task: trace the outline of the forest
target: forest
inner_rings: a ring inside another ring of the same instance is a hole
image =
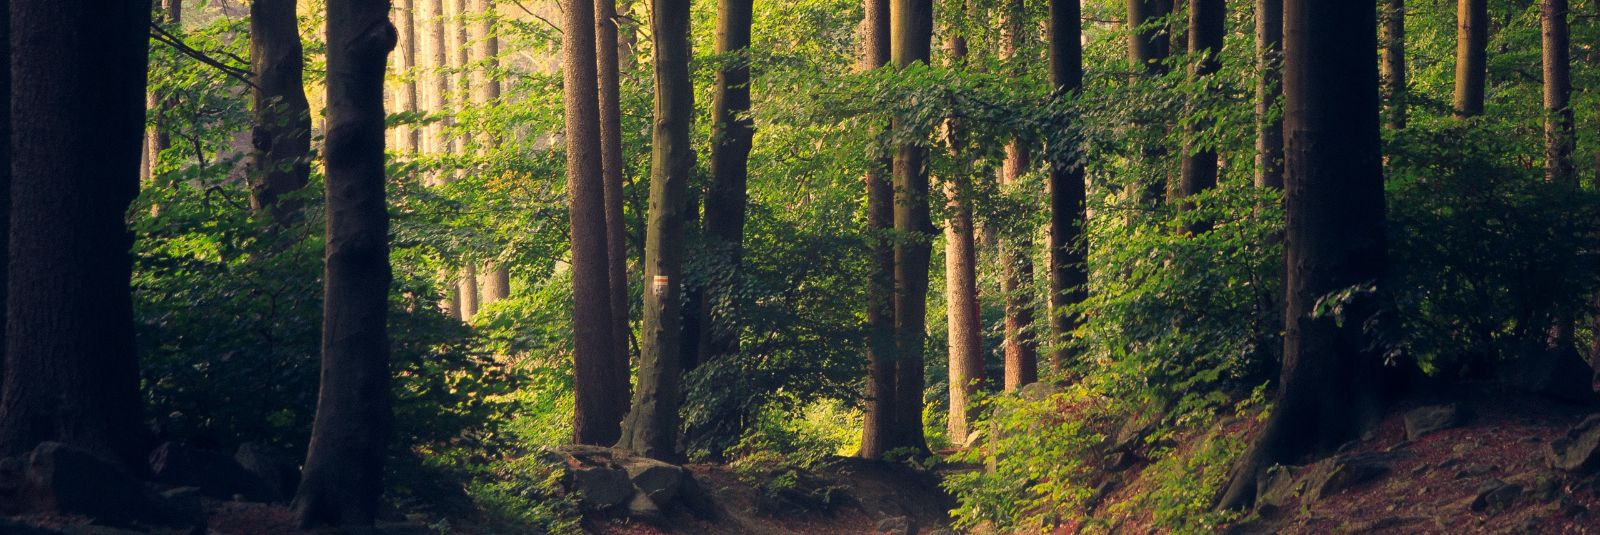
[[[1600,533],[1600,0],[0,0],[0,225],[0,533],[26,535],[471,534]]]

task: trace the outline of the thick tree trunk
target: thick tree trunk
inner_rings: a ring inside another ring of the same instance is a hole
[[[1052,345],[1050,361],[1052,371],[1059,372],[1069,364],[1070,354],[1068,339],[1079,323],[1080,318],[1068,310],[1085,299],[1087,279],[1085,245],[1080,243],[1087,220],[1085,209],[1086,179],[1083,161],[1051,161],[1047,186],[1051,207],[1048,241],[1049,301],[1049,322]],[[1050,0],[1048,32],[1053,98],[1066,98],[1081,87],[1083,76],[1083,54],[1081,36],[1081,7],[1078,0]]]
[[[1132,65],[1143,68],[1148,74],[1160,74],[1168,72],[1164,62],[1170,52],[1170,36],[1164,24],[1157,24],[1156,21],[1170,14],[1172,5],[1170,0],[1127,0],[1128,23],[1132,32],[1129,36],[1129,60]]]
[[[396,43],[396,31],[389,21],[389,0],[327,0],[327,130],[325,148],[327,216],[321,382],[315,419],[302,477],[292,508],[302,528],[316,525],[371,526],[375,518],[382,489],[383,466],[392,426],[388,336],[386,323],[391,272],[389,259],[384,140],[387,122],[383,102],[387,56]]]
[[[1408,120],[1408,77],[1407,73],[1405,17],[1406,13],[1405,0],[1386,0],[1382,14],[1382,32],[1380,37],[1382,48],[1382,71],[1380,76],[1385,104],[1385,127],[1392,130],[1400,130],[1406,127]]]
[[[1458,0],[1457,21],[1458,32],[1455,77],[1454,110],[1457,117],[1468,117],[1480,115],[1484,112],[1486,73],[1486,57],[1489,26],[1487,0]]]
[[[619,21],[615,0],[595,0],[596,18],[596,53],[598,78],[601,156],[603,173],[603,189],[607,252],[607,271],[609,283],[615,365],[620,369],[630,369],[630,317],[627,269],[627,243],[623,188],[626,175],[622,141],[620,104]],[[631,385],[624,385],[624,390],[617,395],[622,399],[629,399]]]
[[[680,338],[684,213],[688,182],[693,169],[695,156],[690,139],[693,116],[693,87],[689,69],[692,54],[690,38],[690,0],[653,0],[652,32],[655,46],[655,100],[650,201],[645,248],[645,294],[639,374],[631,408],[618,447],[655,459],[674,460],[681,457],[676,450],[680,416],[677,411],[681,402],[679,346]]]
[[[1004,315],[1004,389],[1009,392],[1038,380],[1038,364],[1036,339],[1033,332],[1033,300],[1031,295],[1033,267],[1031,257],[1032,241],[1027,234],[1016,236],[1006,236],[999,239],[1002,291],[1005,300]],[[1012,0],[1004,11],[999,51],[999,57],[1005,70],[1019,77],[1025,69],[1014,60],[1026,15],[1022,0]],[[1019,187],[1018,183],[1031,165],[1031,152],[1021,141],[1013,138],[1007,144],[1004,150],[1006,156],[998,177],[1002,189],[1009,190]]]
[[[419,100],[418,89],[416,81],[421,72],[418,66],[418,54],[415,5],[418,0],[398,0],[393,16],[397,29],[398,39],[395,70],[404,80],[396,87],[395,100],[398,111],[410,113],[418,111]],[[408,156],[413,156],[418,152],[420,144],[420,133],[417,128],[409,125],[402,125],[396,128],[397,150]]]
[[[168,110],[173,104],[170,99],[153,91],[147,93],[146,107],[148,112],[155,114],[155,119],[146,131],[144,145],[145,154],[142,156],[145,166],[142,170],[142,178],[153,178],[155,174],[154,169],[158,166],[160,153],[171,147],[171,137],[165,123]],[[182,0],[160,0],[157,15],[157,22],[172,28],[181,28],[182,16]]]
[[[737,280],[742,258],[747,194],[748,159],[752,146],[754,127],[747,114],[750,107],[750,71],[744,53],[750,45],[753,2],[749,0],[719,0],[719,16],[716,34],[716,53],[720,55],[737,54],[741,59],[717,72],[712,105],[711,182],[707,190],[704,226],[708,247],[725,265],[727,278],[717,280],[706,296],[700,313],[703,317],[700,354],[706,360],[736,353],[739,347],[738,327],[731,313],[731,291],[739,286]]]
[[[580,444],[611,445],[620,435],[620,425],[626,410],[626,398],[618,394],[627,391],[627,367],[618,368],[615,350],[607,259],[606,232],[601,162],[594,31],[595,23],[592,0],[568,0],[565,7],[563,30],[563,65],[567,151],[568,195],[574,304],[574,387],[575,391],[574,440]]]
[[[894,408],[896,366],[894,347],[894,249],[889,234],[893,230],[894,191],[889,175],[893,162],[887,157],[869,163],[864,179],[867,192],[867,222],[871,264],[867,289],[866,318],[869,339],[867,348],[868,368],[867,396],[861,449],[857,456],[868,459],[879,459],[894,447]],[[890,59],[890,0],[864,0],[864,26],[861,41],[863,52],[858,66],[862,71],[885,67]]]
[[[1568,22],[1568,0],[1543,0],[1541,5],[1542,17],[1542,34],[1546,155],[1546,177],[1551,183],[1576,186],[1573,158],[1574,146],[1574,113],[1571,107],[1571,85],[1570,38]]]
[[[1256,27],[1258,75],[1256,97],[1257,140],[1256,169],[1254,184],[1258,187],[1281,189],[1283,184],[1283,120],[1281,114],[1273,114],[1282,97],[1282,82],[1283,0],[1256,0]]]
[[[1274,463],[1299,464],[1308,456],[1329,452],[1358,434],[1360,426],[1375,413],[1377,386],[1375,378],[1382,356],[1371,354],[1363,329],[1364,315],[1371,312],[1370,303],[1360,299],[1346,305],[1344,321],[1312,315],[1316,301],[1332,292],[1362,284],[1380,283],[1386,269],[1385,212],[1379,140],[1375,4],[1318,0],[1287,0],[1285,12],[1286,46],[1285,85],[1288,144],[1286,154],[1287,249],[1288,273],[1285,313],[1286,331],[1280,394],[1262,433],[1243,457],[1220,504],[1235,508],[1251,501],[1258,471]]]
[[[299,37],[295,0],[253,0],[251,4],[251,62],[254,75],[252,143],[255,149],[250,198],[253,211],[268,213],[276,226],[292,225],[302,219],[300,200],[283,198],[307,187],[310,170],[311,117],[303,83],[304,56]]]
[[[926,323],[926,307],[933,228],[929,206],[929,183],[926,165],[926,148],[908,142],[898,147],[893,163],[894,205],[894,228],[900,238],[895,242],[894,295],[896,369],[893,445],[928,452],[922,421],[924,377],[924,343]],[[892,0],[890,4],[891,38],[891,60],[899,69],[930,60],[933,11],[932,0]]]
[[[951,442],[959,445],[967,442],[973,417],[972,400],[983,377],[982,332],[977,284],[973,212],[970,199],[970,178],[963,174],[956,174],[943,181],[949,210],[945,227],[945,254],[948,343],[948,402],[947,431]],[[952,65],[959,68],[965,65],[968,50],[965,38],[957,33],[951,37],[948,48]],[[951,120],[946,125],[952,156],[958,161],[964,158],[964,149],[957,121]]]
[[[0,398],[0,455],[15,455],[29,450],[42,441],[60,441],[91,450],[135,467],[143,466],[144,441],[131,301],[131,238],[125,223],[127,208],[137,193],[151,7],[148,1],[27,0],[9,2],[11,54],[10,107],[12,131],[28,133],[10,138],[10,219],[9,266],[4,384]]]
[[[1189,0],[1188,37],[1188,51],[1191,56],[1200,56],[1191,73],[1196,80],[1202,80],[1218,71],[1220,67],[1218,56],[1224,44],[1226,15],[1224,0]],[[1206,121],[1190,121],[1189,132],[1191,138],[1187,143],[1180,164],[1180,178],[1174,193],[1178,199],[1192,196],[1215,186],[1218,178],[1218,157],[1216,151],[1210,148],[1196,148],[1194,138],[1200,137],[1209,126]],[[1207,231],[1207,224],[1189,225],[1184,231],[1194,233]],[[1187,208],[1188,203],[1181,203],[1179,208]]]
[[[480,303],[478,290],[479,282],[476,265],[468,264],[460,270],[457,282],[457,292],[459,303],[461,319],[469,322],[477,313]]]

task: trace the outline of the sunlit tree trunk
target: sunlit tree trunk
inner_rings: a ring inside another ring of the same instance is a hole
[[[1406,127],[1408,120],[1408,82],[1406,52],[1405,0],[1386,0],[1382,14],[1382,32],[1380,37],[1382,46],[1382,72],[1380,77],[1385,100],[1385,126],[1392,130],[1400,130]]]
[[[894,446],[926,452],[927,446],[922,423],[924,376],[924,346],[932,235],[935,231],[932,225],[929,204],[929,183],[926,165],[926,148],[913,143],[904,143],[898,147],[893,162],[894,206],[894,229],[899,236],[894,246],[894,312],[896,364],[894,414]],[[891,63],[902,69],[930,60],[933,11],[932,0],[892,0],[890,4],[891,39]]]
[[[304,55],[300,41],[295,0],[254,0],[251,4],[251,60],[254,83],[252,144],[254,148],[250,203],[255,211],[268,213],[275,225],[290,225],[302,219],[300,201],[284,197],[305,188],[309,180],[310,167],[311,117],[303,83]]]
[[[397,28],[398,42],[395,57],[395,72],[404,78],[395,88],[395,100],[398,111],[412,113],[418,112],[419,100],[417,78],[420,74],[418,67],[418,54],[415,7],[417,0],[398,0],[392,16]],[[396,128],[397,150],[409,157],[418,153],[420,142],[420,131],[409,125],[403,125]]]
[[[497,72],[499,68],[499,41],[496,26],[498,19],[495,0],[473,0],[471,10],[477,17],[471,28],[471,58],[476,67],[472,72],[471,86],[473,101],[480,107],[490,106],[500,99],[501,87]],[[487,305],[510,296],[510,283],[508,270],[500,263],[490,263],[483,266],[477,274],[480,287],[480,305]],[[499,139],[491,132],[485,132],[479,137],[482,151],[494,151]]]
[[[1032,240],[1025,229],[1024,234],[1002,237],[999,242],[1002,292],[1005,300],[1004,315],[1004,390],[1011,391],[1038,380],[1037,345],[1033,330],[1032,265]],[[1004,11],[999,54],[1007,72],[1019,77],[1024,70],[1014,59],[1023,29],[1025,13],[1022,0],[1012,0]],[[1001,187],[1008,190],[1017,188],[1031,165],[1031,150],[1019,140],[1014,138],[1007,143],[1005,150],[1006,157],[999,173]]]
[[[695,157],[690,139],[693,116],[693,87],[689,69],[692,53],[690,37],[690,0],[652,0],[654,15],[651,22],[654,42],[655,100],[649,209],[645,245],[645,291],[640,363],[633,400],[618,447],[656,459],[675,460],[680,416],[677,411],[681,401],[679,348],[681,313],[683,242],[687,188]]]
[[[1189,0],[1188,37],[1188,52],[1194,62],[1191,75],[1197,81],[1204,83],[1205,79],[1220,69],[1218,57],[1224,44],[1226,15],[1224,0]],[[1176,198],[1180,199],[1197,194],[1215,186],[1218,178],[1218,157],[1215,149],[1197,147],[1195,139],[1201,136],[1208,125],[1209,121],[1191,120],[1188,127],[1190,139],[1185,142],[1184,155],[1180,163],[1180,177],[1174,192]],[[1186,225],[1185,232],[1202,232],[1208,229],[1206,224]],[[1189,203],[1180,203],[1179,208],[1190,208]]]
[[[893,447],[896,364],[894,346],[894,250],[889,235],[893,228],[894,193],[889,173],[893,163],[887,158],[879,158],[869,163],[864,178],[867,194],[867,224],[871,263],[867,285],[866,319],[869,339],[867,350],[868,368],[867,399],[861,448],[857,456],[868,459],[879,459]],[[858,66],[862,71],[885,67],[890,60],[890,0],[864,0],[863,34],[861,38],[862,55]]]
[[[970,178],[959,172],[943,181],[948,209],[945,227],[946,300],[948,336],[948,405],[947,428],[950,440],[957,444],[966,443],[973,417],[971,401],[983,377],[982,333],[978,298],[973,211],[970,198]],[[948,48],[952,65],[959,69],[965,65],[968,49],[967,41],[960,33],[950,37]],[[963,158],[964,149],[957,120],[950,120],[946,125],[952,156],[959,161]]]
[[[450,150],[443,121],[438,118],[447,112],[450,81],[447,72],[449,68],[445,5],[448,0],[417,0],[424,3],[424,17],[421,21],[423,29],[423,47],[426,57],[417,76],[425,85],[426,102],[423,110],[435,119],[424,127],[422,152],[432,157],[441,157]],[[452,269],[442,268],[438,271],[437,277],[442,295],[440,305],[448,316],[459,319],[463,319],[459,293],[459,273]],[[435,173],[424,178],[425,185],[436,186],[443,182],[444,175]]]
[[[142,174],[145,179],[154,177],[154,169],[158,166],[160,153],[171,147],[171,137],[166,125],[166,117],[172,104],[169,98],[151,91],[147,95],[146,105],[148,112],[155,115],[155,120],[149,127],[145,135],[143,160],[145,164]],[[156,16],[157,22],[170,28],[180,28],[182,20],[182,0],[159,0]]]
[[[608,254],[607,269],[610,285],[614,355],[621,370],[630,367],[630,318],[626,222],[624,210],[623,188],[626,174],[622,140],[620,102],[620,71],[619,18],[615,0],[595,0],[596,18],[596,54],[598,73],[601,154],[603,173],[603,194],[605,206],[606,240]],[[628,399],[630,393],[624,390],[619,396]]]
[[[1487,0],[1458,0],[1457,21],[1457,47],[1455,75],[1454,111],[1458,117],[1480,116],[1484,110],[1486,75],[1486,57],[1489,26]]]
[[[1087,220],[1085,209],[1086,187],[1085,161],[1051,161],[1047,186],[1051,208],[1048,234],[1049,322],[1052,345],[1050,360],[1052,370],[1058,372],[1069,364],[1070,354],[1068,339],[1081,318],[1068,310],[1085,299],[1087,276],[1085,244],[1081,243]],[[1078,0],[1049,0],[1048,42],[1051,70],[1050,77],[1054,99],[1068,98],[1082,86],[1083,64],[1081,6]]]

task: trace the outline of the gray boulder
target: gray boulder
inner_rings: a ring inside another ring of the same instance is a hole
[[[86,516],[106,525],[122,526],[138,521],[162,520],[153,510],[140,483],[117,465],[90,452],[60,443],[45,442],[38,445],[29,456],[16,492],[20,510],[53,514]]]
[[[664,519],[660,506],[643,493],[635,493],[628,502],[626,509],[628,518],[635,520],[651,523],[661,523]]]
[[[1411,455],[1401,452],[1370,453],[1342,455],[1319,462],[1306,477],[1306,497],[1312,502],[1385,477],[1391,473],[1396,462]]]
[[[1552,467],[1561,470],[1581,474],[1588,474],[1600,469],[1600,413],[1587,417],[1577,425],[1569,429],[1565,436],[1556,439],[1547,444],[1545,452],[1547,460]]]
[[[1493,479],[1480,486],[1473,500],[1470,505],[1470,509],[1475,512],[1487,512],[1492,515],[1509,508],[1521,494],[1523,489],[1520,485],[1506,483],[1498,479]]]
[[[568,475],[571,489],[578,494],[581,508],[593,511],[604,510],[622,504],[636,493],[626,471],[603,466],[584,466],[569,470]]]
[[[273,501],[286,502],[291,499],[299,483],[300,472],[294,463],[288,461],[267,447],[254,443],[245,443],[240,445],[234,456],[234,461],[265,484],[271,495],[269,499]]]
[[[633,486],[658,505],[668,504],[679,496],[684,480],[687,476],[685,469],[668,463],[641,457],[633,457],[620,462]]]
[[[876,533],[884,535],[916,535],[917,529],[914,520],[906,516],[897,516],[885,518],[879,521],[876,526]]]
[[[233,457],[217,452],[184,446],[176,443],[168,442],[160,445],[151,454],[149,460],[152,478],[156,481],[172,485],[197,487],[204,496],[226,500],[238,496],[248,501],[263,502],[274,500],[274,493],[266,482],[240,465]]]
[[[1429,434],[1454,427],[1463,422],[1462,414],[1457,405],[1453,404],[1420,407],[1407,412],[1403,419],[1407,440],[1414,441]]]

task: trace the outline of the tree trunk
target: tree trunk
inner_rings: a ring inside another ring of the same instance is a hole
[[[498,77],[499,63],[499,42],[496,27],[498,18],[495,0],[473,0],[472,11],[477,14],[476,22],[472,27],[472,61],[479,66],[473,71],[471,84],[473,99],[477,105],[485,107],[495,104],[501,96],[501,85]],[[494,262],[484,265],[479,272],[479,279],[481,295],[479,305],[487,305],[506,298],[510,295],[508,270],[501,264]],[[494,134],[485,132],[480,138],[484,150],[493,150],[497,142]]]
[[[1408,77],[1407,73],[1405,19],[1406,12],[1405,0],[1386,0],[1382,15],[1382,68],[1381,79],[1386,107],[1384,116],[1386,128],[1393,130],[1400,130],[1406,127],[1408,120]]]
[[[1551,183],[1576,186],[1573,158],[1574,146],[1574,112],[1570,105],[1571,93],[1571,83],[1570,42],[1568,20],[1568,0],[1543,0],[1541,5],[1542,17],[1542,36],[1546,151],[1546,177]]]
[[[156,117],[146,132],[144,144],[145,153],[142,157],[146,167],[141,171],[144,178],[154,178],[160,154],[171,146],[171,137],[166,127],[166,116],[173,104],[170,98],[153,92],[147,92],[146,107]],[[158,23],[171,28],[181,28],[182,16],[182,0],[160,0],[159,4],[160,8],[156,15]]]
[[[894,409],[894,446],[914,449],[924,453],[928,450],[922,424],[926,307],[933,228],[929,206],[929,182],[926,166],[926,149],[913,143],[905,143],[898,147],[893,162],[894,208],[894,229],[899,236],[894,247],[896,377]],[[932,0],[892,0],[890,4],[891,34],[891,61],[901,69],[930,60],[933,11]]]
[[[470,321],[477,313],[480,302],[478,291],[479,282],[476,265],[469,263],[460,270],[457,285],[457,293],[459,300],[460,313],[462,321]]]
[[[1384,191],[1379,148],[1377,65],[1374,56],[1376,9],[1374,3],[1287,0],[1285,9],[1286,160],[1287,248],[1288,276],[1285,309],[1286,326],[1280,394],[1263,432],[1242,458],[1220,503],[1226,507],[1239,507],[1251,501],[1258,471],[1275,463],[1298,464],[1311,455],[1329,452],[1357,435],[1361,425],[1375,413],[1377,387],[1374,376],[1382,357],[1371,352],[1362,328],[1373,304],[1363,297],[1345,305],[1344,321],[1312,314],[1316,301],[1332,292],[1363,284],[1379,283],[1386,267]]]
[[[372,526],[382,490],[383,466],[392,425],[388,336],[386,324],[390,278],[384,142],[387,125],[383,101],[387,56],[396,43],[396,30],[388,21],[389,0],[327,0],[327,124],[325,148],[327,216],[321,384],[307,457],[292,509],[303,529],[315,525]]]
[[[1273,114],[1282,97],[1282,82],[1283,0],[1256,0],[1256,18],[1257,58],[1259,73],[1256,95],[1256,117],[1258,126],[1255,183],[1257,187],[1281,189],[1283,185],[1283,120],[1281,114]]]
[[[12,131],[31,133],[11,138],[9,258],[20,260],[9,265],[4,386],[0,390],[0,456],[24,453],[42,441],[58,441],[89,449],[133,467],[143,466],[144,441],[131,301],[131,238],[125,223],[126,210],[137,193],[151,7],[149,2],[101,2],[78,0],[10,2],[11,71],[10,108]]]
[[[593,4],[592,0],[567,0],[562,35],[569,212],[574,305],[574,440],[580,444],[611,445],[620,435],[619,425],[624,415],[626,398],[620,396],[628,382],[626,367],[618,368],[615,350],[609,280],[600,147]]]
[[[445,12],[444,8],[446,0],[421,0],[428,3],[428,17],[425,24],[427,40],[428,60],[425,66],[426,75],[418,77],[426,81],[428,86],[426,111],[432,116],[446,113],[449,81],[446,72],[449,63],[446,40]],[[448,151],[443,123],[435,121],[426,126],[425,152],[436,157]],[[427,180],[432,185],[439,184],[440,178],[436,176]]]
[[[738,55],[739,59],[717,73],[712,104],[711,182],[707,190],[704,226],[708,249],[724,263],[726,278],[718,278],[706,294],[701,310],[700,355],[706,360],[736,353],[739,347],[738,328],[731,313],[731,295],[738,286],[738,275],[742,258],[747,194],[748,159],[752,146],[754,127],[747,114],[750,107],[750,74],[745,51],[750,45],[753,2],[749,0],[719,0],[719,14],[715,52],[719,55]]]
[[[451,107],[448,124],[455,125],[457,115],[464,109],[471,92],[468,85],[470,78],[467,72],[467,66],[470,59],[471,45],[468,39],[467,0],[452,0],[449,26],[451,83],[449,100]],[[465,157],[468,143],[466,136],[455,136],[451,143],[452,153],[459,157]],[[450,180],[457,178],[465,171],[457,170]]]
[[[1155,22],[1171,13],[1171,0],[1127,0],[1128,24],[1137,30],[1129,35],[1129,62],[1135,66],[1142,66],[1147,74],[1162,74],[1168,71],[1163,61],[1167,58],[1170,48],[1170,36],[1163,24]]]
[[[1051,161],[1047,189],[1051,204],[1048,259],[1049,281],[1049,322],[1052,344],[1050,362],[1052,371],[1059,372],[1069,363],[1070,353],[1068,339],[1081,318],[1067,310],[1085,299],[1087,278],[1086,265],[1086,247],[1081,242],[1087,219],[1085,210],[1086,180],[1084,161]],[[1081,7],[1078,0],[1050,0],[1048,32],[1053,98],[1067,98],[1081,87],[1083,76],[1083,53],[1081,37]]]
[[[896,367],[894,344],[894,249],[889,234],[893,230],[894,190],[887,172],[892,169],[892,159],[879,158],[869,163],[864,179],[867,192],[867,222],[871,261],[867,290],[866,319],[869,339],[867,348],[868,368],[867,396],[861,448],[857,457],[880,460],[894,445],[894,406]],[[858,67],[863,71],[885,67],[890,59],[890,0],[864,0],[864,26],[861,40],[862,54]]]
[[[1457,25],[1458,32],[1455,77],[1454,110],[1457,117],[1469,117],[1481,115],[1484,110],[1486,75],[1486,54],[1489,24],[1487,6],[1487,0],[1458,0]]]
[[[596,18],[596,53],[598,76],[601,157],[603,173],[603,190],[607,253],[607,272],[609,281],[615,366],[625,371],[631,367],[629,346],[630,330],[629,287],[627,273],[627,242],[623,187],[626,175],[622,141],[620,102],[619,17],[616,8],[616,0],[595,0]],[[625,385],[618,398],[629,399],[631,385]]]
[[[1033,316],[1031,292],[1033,267],[1031,257],[1032,241],[1027,234],[1001,237],[999,247],[1002,271],[1001,279],[1004,298],[1004,389],[1009,392],[1038,380],[1037,345],[1032,329]],[[1024,22],[1025,12],[1022,0],[1012,0],[1004,11],[999,51],[999,58],[1005,69],[1014,76],[1020,76],[1025,69],[1014,60]],[[1020,140],[1012,138],[1004,149],[1006,156],[998,177],[1002,189],[1013,190],[1031,165],[1030,150]]]
[[[655,100],[650,201],[645,248],[645,280],[650,284],[645,295],[639,373],[631,410],[624,424],[624,434],[616,447],[659,460],[677,460],[680,456],[676,449],[680,415],[680,339],[683,242],[687,188],[695,157],[690,139],[693,116],[693,87],[689,69],[692,53],[689,37],[691,12],[689,0],[653,0],[652,32],[655,46]]]
[[[1190,0],[1188,24],[1188,51],[1191,56],[1200,56],[1192,71],[1192,76],[1197,80],[1202,80],[1220,70],[1220,63],[1217,58],[1224,44],[1226,15],[1224,0]],[[1209,126],[1209,121],[1190,121],[1189,132],[1191,138],[1187,143],[1180,164],[1180,179],[1174,191],[1178,199],[1192,196],[1215,186],[1218,178],[1218,157],[1216,151],[1210,148],[1196,148],[1194,138],[1199,138]],[[1209,225],[1202,224],[1186,225],[1185,232],[1193,233],[1204,232]],[[1179,208],[1190,209],[1189,203],[1180,203]]]
[[[945,226],[946,249],[945,254],[948,339],[948,389],[949,395],[947,429],[951,442],[959,445],[967,442],[973,416],[971,401],[983,377],[982,333],[977,285],[973,211],[970,202],[970,178],[960,172],[944,181],[949,214]],[[959,68],[965,65],[968,50],[965,37],[957,34],[950,38],[949,49],[952,65]],[[957,121],[952,119],[946,125],[952,156],[958,161],[962,160],[964,150]]]
[[[413,113],[418,112],[419,98],[416,80],[421,72],[418,66],[418,54],[415,5],[418,0],[398,0],[393,17],[397,27],[398,40],[395,69],[405,79],[396,89],[396,104],[400,112]],[[420,131],[409,124],[396,127],[397,151],[412,157],[418,152],[420,144]]]
[[[295,0],[253,0],[251,4],[251,60],[254,82],[253,128],[254,163],[250,196],[252,209],[269,215],[276,227],[291,225],[302,219],[300,200],[283,198],[302,189],[308,184],[310,168],[311,117],[303,83],[304,56],[299,37]]]

